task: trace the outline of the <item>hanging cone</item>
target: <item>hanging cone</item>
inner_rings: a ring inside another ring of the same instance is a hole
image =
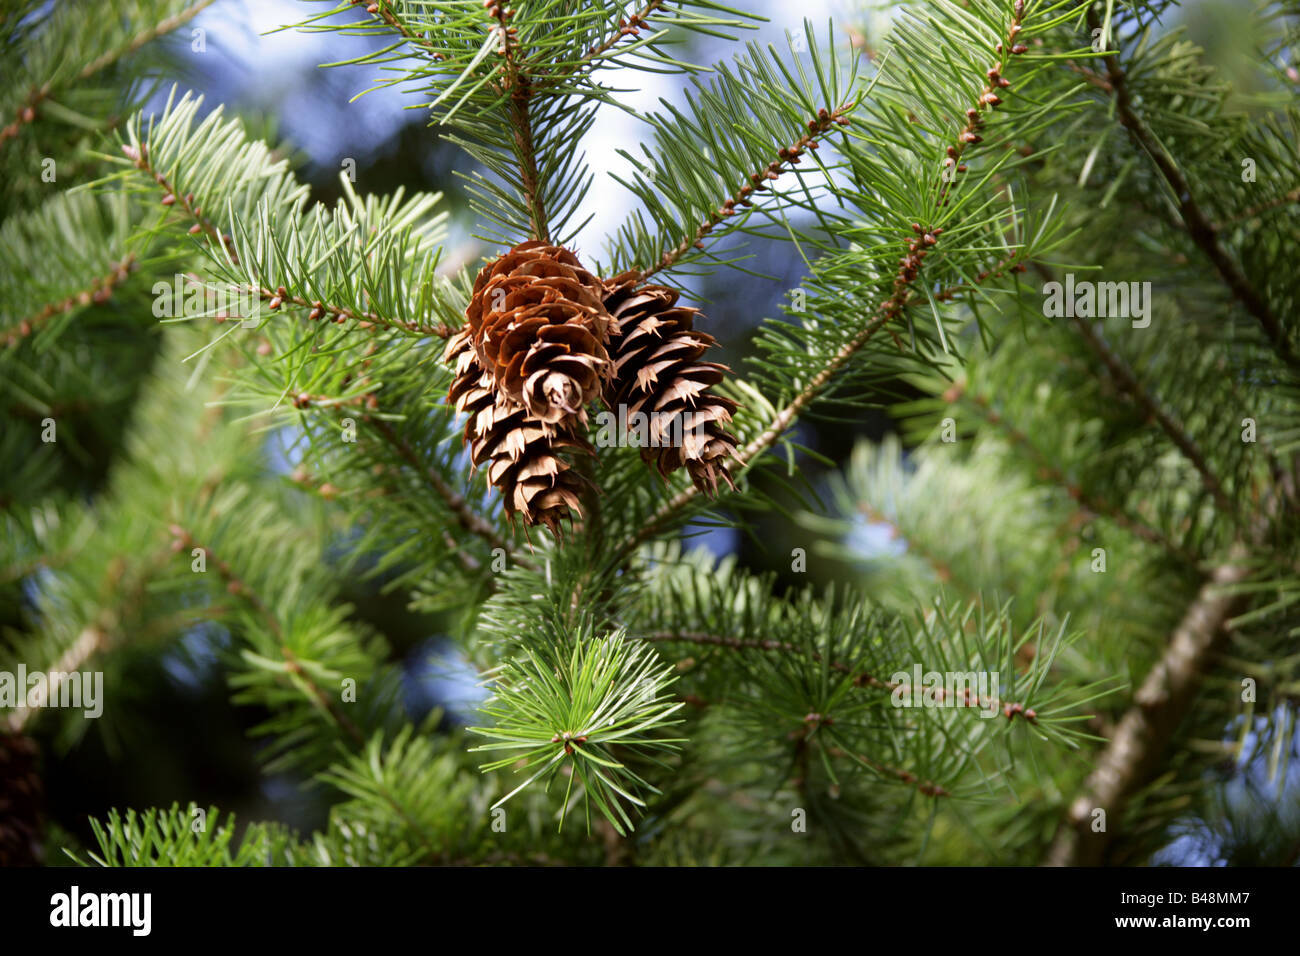
[[[587,484],[560,452],[591,451],[589,444],[574,434],[570,425],[564,422],[552,423],[539,419],[520,403],[499,391],[492,375],[481,366],[466,327],[449,338],[443,358],[456,369],[447,401],[459,412],[469,415],[464,434],[474,467],[485,467],[488,481],[502,492],[507,515],[520,514],[527,525],[544,525],[558,537],[564,520],[580,514],[579,495]]]
[[[573,252],[535,239],[518,245],[480,270],[466,314],[467,327],[475,356],[498,390],[526,408],[538,421],[553,424],[574,421],[586,423],[585,405],[598,395],[613,371],[605,345],[611,320],[603,305],[604,288],[600,280],[582,267]]]
[[[33,740],[21,734],[0,731],[0,867],[40,865],[42,859],[41,832],[42,783],[36,765],[37,749]]]
[[[664,477],[685,465],[696,488],[710,495],[716,495],[719,478],[735,489],[726,463],[736,457],[736,438],[725,430],[737,406],[733,400],[713,394],[711,388],[721,382],[729,368],[699,359],[716,340],[692,327],[698,309],[676,305],[680,293],[668,287],[654,285],[636,286],[636,272],[627,272],[606,281],[605,305],[612,318],[609,347],[615,372],[605,397],[612,410],[625,405],[629,422],[638,412],[647,415],[650,445],[641,449],[642,460],[653,462]]]

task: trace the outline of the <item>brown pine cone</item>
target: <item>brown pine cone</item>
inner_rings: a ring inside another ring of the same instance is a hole
[[[518,245],[480,270],[467,311],[467,327],[479,364],[492,375],[495,386],[542,422],[586,421],[585,405],[598,395],[613,371],[606,348],[610,320],[602,302],[604,291],[601,281],[582,267],[573,252],[534,239]]]
[[[719,478],[735,489],[726,463],[736,457],[736,438],[725,430],[737,406],[733,400],[713,394],[711,388],[723,380],[728,367],[699,360],[716,340],[692,327],[699,310],[677,304],[678,291],[659,285],[636,286],[636,272],[627,272],[606,281],[605,305],[613,320],[609,339],[615,374],[606,392],[606,402],[613,411],[625,404],[628,419],[639,412],[649,417],[651,440],[659,446],[641,448],[642,460],[654,462],[663,477],[685,465],[696,488],[715,496]]]
[[[579,495],[587,483],[560,454],[569,451],[591,452],[590,445],[573,433],[571,425],[565,422],[551,423],[539,419],[518,402],[498,390],[491,374],[480,365],[467,329],[462,329],[449,338],[443,358],[455,368],[455,377],[448,395],[448,403],[469,416],[464,435],[474,467],[486,465],[487,480],[502,492],[507,515],[521,514],[527,525],[543,524],[559,537],[562,521],[581,514]]]
[[[36,765],[37,749],[33,741],[22,734],[0,731],[0,867],[39,865],[43,855],[41,844],[42,820],[41,810],[43,787]]]

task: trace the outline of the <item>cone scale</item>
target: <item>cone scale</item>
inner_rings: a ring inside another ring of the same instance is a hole
[[[467,417],[464,435],[474,467],[484,469],[488,481],[502,492],[506,514],[559,534],[565,522],[581,516],[580,496],[593,489],[574,468],[574,456],[595,453],[585,436],[588,404],[599,399],[609,408],[650,416],[673,441],[641,448],[641,457],[665,478],[684,466],[698,490],[715,496],[720,481],[735,487],[726,464],[736,456],[735,438],[725,430],[737,404],[711,392],[728,371],[725,366],[701,360],[714,338],[692,327],[699,310],[677,304],[679,293],[661,285],[636,286],[636,273],[626,273],[604,282],[583,267],[572,251],[533,239],[516,246],[482,268],[476,279],[463,327],[448,339],[443,358],[455,371],[447,402]]]

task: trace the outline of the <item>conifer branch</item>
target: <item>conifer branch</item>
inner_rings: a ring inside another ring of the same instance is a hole
[[[1293,348],[1287,331],[1279,318],[1217,237],[1216,228],[1200,207],[1190,184],[1174,160],[1140,115],[1133,101],[1126,72],[1115,54],[1108,54],[1101,58],[1106,65],[1119,119],[1144,149],[1175,196],[1183,227],[1197,247],[1206,255],[1233,294],[1258,321],[1278,357],[1293,369],[1300,369],[1300,356]],[[1101,21],[1095,8],[1090,7],[1087,14],[1090,26],[1094,31],[1101,29]]]
[[[1159,759],[1196,699],[1196,691],[1226,639],[1229,620],[1240,599],[1224,590],[1247,579],[1243,548],[1236,548],[1231,562],[1215,568],[1188,608],[1169,641],[1163,655],[1147,675],[1084,786],[1084,790],[1070,806],[1047,859],[1048,865],[1067,866],[1101,865],[1111,841],[1118,834],[1126,805],[1158,768]],[[1104,810],[1110,825],[1096,833],[1092,827],[1094,809]]]
[[[314,494],[327,501],[332,501],[339,495],[339,489],[328,481],[320,481],[300,467],[293,472],[290,477],[294,484],[308,492]],[[450,531],[443,527],[441,537],[450,552],[454,553],[466,571],[473,573],[479,570],[481,566],[480,562],[462,548]],[[373,493],[379,497],[399,494],[399,490],[391,484],[380,484]],[[394,469],[382,465],[376,465],[374,473],[378,479]],[[335,406],[343,403],[335,400]]]
[[[413,468],[415,473],[434,490],[456,517],[463,528],[481,538],[494,548],[501,548],[509,555],[515,556],[515,548],[500,535],[492,524],[472,510],[464,496],[455,492],[434,469],[423,464],[407,441],[396,433],[388,421],[372,416],[363,416],[386,443]],[[516,555],[516,561],[527,567],[532,566]]]
[[[903,312],[914,297],[913,285],[920,273],[922,262],[943,232],[942,227],[928,228],[913,222],[912,228],[917,237],[908,242],[907,254],[900,259],[891,294],[879,303],[870,321],[835,353],[826,364],[772,420],[769,426],[737,453],[740,469],[745,468],[775,443],[800,414],[867,343],[878,330]],[[1003,75],[1008,57],[1025,53],[1027,48],[1016,41],[1025,12],[1024,0],[1015,0],[1005,39],[996,46],[1002,58],[986,72],[987,82],[974,105],[966,112],[967,123],[956,143],[946,150],[946,163],[961,169],[958,161],[968,147],[983,141],[975,131],[981,126],[983,113],[994,109],[1002,101],[994,89],[1007,89],[1010,85]],[[619,551],[620,562],[633,552],[637,546],[662,530],[699,492],[693,485],[682,490],[660,506],[644,525],[634,533]],[[999,276],[1005,268],[1027,269],[1023,262],[1008,265],[1020,253],[1014,253],[995,267]],[[945,300],[953,299],[959,288],[939,292]],[[946,202],[946,193],[941,193],[939,202]],[[642,275],[652,275],[657,266]],[[684,248],[689,249],[694,242],[693,238]]]
[[[1142,384],[1136,375],[1093,328],[1089,321],[1076,315],[1072,317],[1073,323],[1088,346],[1104,365],[1115,384],[1141,411],[1148,420],[1155,421],[1201,475],[1206,490],[1211,494],[1220,510],[1231,515],[1235,510],[1220,481],[1211,469],[1204,454],[1184,428]],[[1041,263],[1035,263],[1035,268],[1048,283],[1056,280],[1049,268]]]
[[[893,766],[876,761],[864,755],[847,751],[837,747],[830,747],[827,751],[831,757],[843,757],[866,766],[886,776],[893,777],[902,783],[915,787],[922,795],[936,797],[946,797],[951,795],[949,790],[931,781],[923,780],[912,773]]]
[[[1253,206],[1229,218],[1214,224],[1214,232],[1219,232],[1229,226],[1260,216],[1265,213],[1291,204],[1300,203],[1300,186],[1268,201]]]
[[[974,291],[990,278],[1001,278],[1010,272],[1027,272],[1028,265],[1024,261],[1024,249],[1016,249],[1010,254],[997,261],[990,268],[982,270],[977,274],[975,283],[960,283],[946,287],[934,294],[935,302],[952,301],[961,294]]]
[[[53,685],[45,698],[46,702],[58,699],[55,690],[69,674],[79,671],[91,657],[108,647],[113,637],[119,617],[119,605],[101,608],[91,623],[83,627],[73,643],[49,669],[55,674],[63,675],[52,680]],[[162,548],[145,560],[130,580],[124,596],[133,600],[141,598],[149,581],[170,555],[170,549]],[[115,595],[122,589],[128,566],[124,558],[119,557],[109,563],[102,586],[104,592]],[[9,716],[8,722],[11,732],[20,732],[41,706],[31,707],[25,694],[19,697],[18,705]]]
[[[1204,454],[1184,428],[1146,389],[1133,372],[1092,327],[1089,320],[1075,316],[1072,320],[1085,342],[1101,361],[1119,389],[1126,394],[1147,419],[1155,421],[1184,455],[1201,476],[1205,488],[1210,493],[1219,509],[1226,515],[1232,515],[1235,510],[1216,475],[1212,471]]]
[[[531,120],[529,101],[531,97],[527,77],[516,77],[511,85],[510,102],[510,113],[513,124],[513,136],[532,229],[532,238],[546,242],[550,241],[547,216],[542,197]]]
[[[48,303],[40,310],[21,320],[16,326],[3,332],[5,346],[16,346],[19,341],[30,336],[42,325],[57,315],[67,313],[75,308],[105,303],[111,298],[114,288],[125,282],[129,274],[139,268],[134,253],[129,253],[105,274],[94,279],[88,286],[58,302]]]
[[[409,832],[416,834],[420,844],[425,848],[425,858],[427,862],[437,862],[445,859],[446,854],[444,849],[440,848],[436,835],[420,822],[408,807],[402,802],[400,794],[384,786],[379,791],[384,801],[397,815]]]
[[[1066,64],[1069,69],[1079,75],[1090,84],[1109,93],[1113,92],[1113,87],[1109,80],[1089,68],[1081,66],[1071,59],[1066,61]]]
[[[223,233],[210,218],[203,215],[201,207],[195,204],[195,197],[193,193],[180,194],[169,178],[152,165],[152,155],[147,143],[142,143],[138,148],[129,144],[122,145],[122,152],[138,169],[150,175],[162,190],[161,204],[166,207],[172,207],[179,203],[181,218],[194,220],[188,231],[190,235],[200,235],[210,244],[219,243],[234,264],[239,264],[233,246],[233,237],[228,233]]]
[[[955,143],[947,147],[944,167],[953,171],[951,176],[945,178],[940,187],[937,205],[941,207],[949,205],[949,195],[959,176],[967,172],[967,166],[961,162],[968,148],[984,141],[980,134],[985,122],[985,113],[990,112],[1003,101],[998,93],[1009,88],[1011,84],[1002,74],[1009,56],[1025,52],[1025,45],[1014,42],[1022,29],[1021,23],[1024,12],[1024,0],[1016,0],[1013,17],[1003,40],[995,48],[1002,58],[985,72],[987,81],[981,90],[976,103],[965,111],[966,123]]]
[[[749,639],[692,631],[675,630],[654,632],[641,636],[642,640],[654,643],[678,641],[706,646],[714,646],[737,650],[759,650],[792,654],[807,653],[812,660],[822,662],[823,655],[815,651],[808,652],[792,643],[767,639]],[[1035,724],[1038,718],[1035,711],[1018,702],[972,696],[968,687],[960,707],[980,709],[996,708],[1002,711],[1003,717],[1010,721],[1018,717]],[[838,661],[831,660],[828,665],[832,670],[852,676],[854,686],[890,692],[901,691],[906,695],[913,693],[913,685],[897,682],[885,681]],[[941,702],[947,699],[947,688],[937,687],[924,690]]]
[[[497,20],[496,30],[500,39],[497,53],[503,60],[504,81],[497,86],[508,98],[512,136],[524,192],[524,200],[528,207],[533,239],[550,242],[549,230],[537,160],[531,112],[532,79],[518,64],[517,29],[508,24],[516,12],[503,6],[502,0],[486,0],[487,13]]]
[[[228,593],[249,605],[263,620],[279,642],[279,650],[287,672],[299,678],[305,686],[309,698],[360,746],[366,739],[355,723],[332,702],[319,685],[304,668],[294,653],[283,640],[284,634],[280,621],[260,595],[236,574],[229,564],[217,557],[210,548],[198,543],[186,528],[178,524],[172,524],[169,529],[174,539],[173,550],[201,549],[214,564],[219,575],[226,584]]]
[[[799,163],[804,151],[818,149],[819,138],[836,126],[847,126],[850,122],[847,115],[856,103],[844,103],[831,111],[822,107],[815,118],[807,122],[808,131],[789,147],[781,147],[776,157],[764,167],[750,174],[747,182],[742,184],[690,234],[684,237],[676,247],[665,251],[654,265],[641,270],[638,281],[642,283],[660,271],[670,268],[692,248],[703,248],[703,239],[726,219],[736,215],[736,206],[749,207],[753,205],[752,194],[767,191],[766,181],[778,179],[782,172]]]
[[[456,517],[461,526],[487,541],[491,546],[503,548],[523,566],[531,567],[530,563],[516,555],[512,546],[499,536],[491,524],[471,510],[464,496],[456,494],[446,482],[430,467],[422,466],[410,445],[398,436],[386,421],[369,413],[378,409],[374,392],[345,399],[326,397],[299,392],[293,400],[294,407],[300,409],[313,407],[336,408],[348,405],[363,406],[366,410],[359,413],[359,417],[376,428],[384,443],[397,452],[435,491]],[[444,528],[442,532],[443,541],[468,572],[479,570],[480,563],[463,549],[452,534]],[[305,487],[314,484],[316,492],[329,501],[336,496],[338,489],[329,483],[314,483],[306,473],[295,472],[294,479],[296,483]]]
[[[307,318],[311,321],[323,319],[340,323],[347,319],[356,322],[359,329],[367,330],[375,326],[446,338],[456,331],[443,323],[428,327],[412,320],[402,321],[370,312],[359,312],[346,306],[292,295],[282,286],[274,290],[261,286],[246,286],[245,290],[257,294],[273,312],[285,302],[309,311]],[[139,148],[126,144],[121,150],[137,168],[151,176],[163,192],[161,203],[167,207],[177,207],[181,220],[193,220],[188,234],[200,237],[209,248],[219,245],[232,264],[238,265],[239,261],[231,234],[221,230],[213,220],[204,214],[193,193],[180,193],[167,176],[153,166],[149,149],[143,142]]]
[[[70,675],[81,670],[86,661],[103,648],[108,643],[108,635],[99,624],[92,624],[83,629],[72,645],[50,668],[51,675],[50,686],[45,699],[57,701],[59,688]],[[19,695],[18,706],[8,716],[9,732],[21,733],[27,722],[41,709],[41,705],[30,706],[25,692]]]
[[[83,82],[159,37],[168,33],[192,19],[215,0],[199,0],[186,9],[131,37],[126,43],[104,53],[86,65],[71,79],[70,83]],[[38,108],[43,101],[52,97],[57,91],[51,83],[45,83],[31,92],[23,106],[19,108],[13,122],[0,129],[0,148],[8,140],[17,136],[23,124],[33,123],[39,114]]]
[[[412,332],[422,336],[427,335],[445,339],[457,331],[442,322],[432,326],[423,325],[413,320],[405,321],[385,317],[372,312],[358,312],[348,307],[320,300],[308,300],[304,297],[289,294],[283,286],[273,290],[262,286],[248,287],[247,291],[253,292],[275,312],[285,303],[308,311],[307,317],[308,321],[332,321],[340,324],[346,320],[354,320],[358,329],[365,331],[375,327],[381,327]]]
[[[77,75],[76,80],[85,80],[116,62],[124,56],[131,54],[150,42],[185,24],[213,2],[213,0],[199,0],[173,16],[164,19],[154,26],[138,33],[126,44],[108,52],[85,66]]]
[[[617,30],[584,52],[580,60],[564,69],[542,74],[539,78],[538,87],[548,87],[584,71],[597,68],[600,59],[616,47],[627,36],[639,36],[640,28],[646,25],[646,19],[663,8],[665,0],[649,0],[643,6],[628,17],[620,19]]]
[[[381,0],[369,3],[365,0],[349,0],[355,7],[367,2],[366,12],[372,16],[381,19],[400,35],[418,47],[426,54],[435,60],[443,60],[445,56],[434,47],[430,38],[413,30],[398,17],[387,0]]]
[[[963,382],[958,382],[949,388],[943,397],[950,402],[966,401],[989,424],[1000,429],[1014,445],[1025,450],[1038,467],[1043,477],[1062,487],[1070,497],[1090,512],[1106,517],[1117,525],[1143,540],[1162,548],[1182,563],[1195,565],[1197,558],[1173,542],[1161,531],[1084,490],[1046,457],[1027,435],[990,407],[987,397],[967,393]]]

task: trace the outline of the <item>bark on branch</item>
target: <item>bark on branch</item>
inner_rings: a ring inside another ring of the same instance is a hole
[[[1226,625],[1240,599],[1224,592],[1224,587],[1241,582],[1247,575],[1243,550],[1237,550],[1231,563],[1216,568],[1190,605],[1161,657],[1146,677],[1085,784],[1084,791],[1070,807],[1047,859],[1047,865],[1066,866],[1102,865],[1128,800],[1159,770],[1163,753],[1190,709],[1202,679],[1227,638]],[[1102,832],[1093,832],[1094,809],[1104,809],[1109,826]]]

